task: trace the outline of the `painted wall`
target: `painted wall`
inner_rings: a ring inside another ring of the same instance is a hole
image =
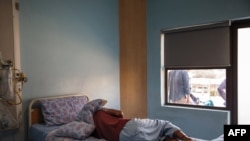
[[[115,108],[119,108],[119,53],[118,0],[50,0],[19,0],[20,4],[21,61],[21,66],[28,78],[28,82],[24,84],[23,97],[23,121],[19,130],[5,133],[0,135],[0,139],[11,141],[26,141],[25,137],[27,132],[25,127],[27,123],[27,109],[28,104],[32,98],[46,96],[82,92],[87,94],[91,99],[98,98],[105,98],[109,101],[107,106]],[[148,116],[151,118],[158,118],[167,119],[180,126],[189,134],[197,137],[206,138],[211,138],[218,135],[223,131],[220,125],[224,123],[225,113],[218,112],[212,115],[207,112],[161,107],[160,88],[160,29],[174,27],[196,24],[224,20],[240,17],[249,16],[250,10],[250,1],[246,0],[222,0],[218,1],[200,0],[192,0],[188,1],[182,0],[147,0],[147,20],[148,80]],[[180,115],[187,118],[176,118]]]
[[[174,0],[176,1],[168,0],[147,0],[147,47],[148,53],[147,57],[148,65],[147,72],[148,70],[148,78],[147,82],[148,86],[148,116],[151,118],[156,118],[167,119],[181,127],[186,133],[192,136],[205,139],[211,139],[217,137],[223,133],[223,125],[227,119],[227,112],[215,111],[204,111],[192,109],[186,109],[171,107],[173,108],[161,106],[161,83],[160,74],[161,70],[160,57],[160,30],[166,28],[171,28],[183,26],[187,26],[226,20],[242,17],[250,16],[250,1],[246,0],[222,0],[218,1],[204,0],[191,0],[187,1],[183,0]]]
[[[26,126],[27,124],[28,104],[32,98],[47,96],[75,93],[83,92],[91,99],[100,98],[104,98],[108,100],[107,107],[120,108],[119,69],[119,59],[118,4],[118,0],[52,0],[19,0],[20,4],[20,20],[21,54],[21,65],[22,71],[28,76],[28,82],[24,84],[23,95],[23,120],[22,127],[17,131],[6,132],[0,135],[0,140],[17,141],[26,141],[27,130]]]

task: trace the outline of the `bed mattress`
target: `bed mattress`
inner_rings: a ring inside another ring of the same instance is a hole
[[[34,124],[30,127],[29,131],[30,129],[29,133],[30,133],[29,135],[30,141],[45,141],[45,139],[48,133],[53,130],[58,128],[61,126],[46,126],[43,124]]]
[[[49,132],[60,127],[61,126],[46,126],[43,124],[34,124],[30,127],[29,132],[29,137],[30,141],[45,141],[45,139]],[[72,139],[69,140],[68,138],[61,138],[58,140],[63,141],[107,141],[103,139],[98,139],[92,136],[90,136],[87,138],[82,140]]]

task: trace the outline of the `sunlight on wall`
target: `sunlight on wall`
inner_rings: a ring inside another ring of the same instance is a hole
[[[238,124],[250,124],[250,114],[248,108],[250,105],[249,101],[248,101],[250,97],[249,83],[250,73],[249,74],[250,70],[249,58],[250,60],[249,53],[249,49],[250,43],[249,39],[250,35],[250,28],[242,28],[238,30]]]
[[[165,83],[164,81],[165,77],[165,73],[164,69],[165,71],[164,64],[164,34],[161,34],[161,67],[160,72],[161,70],[160,74],[161,72],[161,105],[164,105],[165,103]]]

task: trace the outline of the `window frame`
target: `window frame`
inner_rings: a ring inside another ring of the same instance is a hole
[[[230,87],[227,87],[226,92],[227,93],[226,98],[226,103],[225,107],[214,106],[200,105],[185,104],[181,104],[168,102],[169,101],[168,94],[168,70],[182,69],[182,70],[186,69],[185,70],[189,69],[193,70],[191,69],[225,69],[226,73],[226,78],[227,76],[226,83],[227,85],[229,81],[230,83],[230,79],[228,79],[228,75],[229,76],[231,72],[230,71],[230,67],[221,67],[217,68],[211,67],[204,68],[192,67],[188,67],[190,68],[184,67],[186,68],[164,68],[164,77],[165,75],[164,82],[164,105],[166,106],[170,105],[168,106],[175,106],[188,107],[197,108],[206,109],[223,110],[229,110],[229,105],[231,104],[227,102],[228,100],[228,95],[232,95],[230,93],[231,90]]]
[[[229,64],[216,66],[218,65],[204,66],[178,66],[180,65],[172,66],[168,66],[164,63],[165,59],[165,47],[164,49],[165,36],[166,32],[170,32],[171,33],[176,31],[179,32],[183,32],[195,30],[199,30],[199,28],[209,29],[211,28],[215,28],[216,26],[221,27],[225,26],[230,26],[231,22],[229,21],[223,21],[218,23],[210,24],[196,25],[192,26],[177,28],[171,29],[165,29],[161,30],[161,61],[162,71],[161,75],[162,87],[162,96],[164,96],[163,100],[162,102],[164,106],[177,106],[184,107],[199,108],[203,109],[222,110],[227,110],[231,111],[232,105],[231,97],[232,93],[232,88],[230,87],[232,83],[232,67],[231,62],[232,64],[232,58],[231,53],[232,55],[231,36],[231,28],[229,27],[229,61],[230,59]],[[226,71],[226,78],[227,89],[226,94],[227,92],[226,99],[226,106],[224,107],[214,107],[202,105],[201,105],[181,104],[168,102],[168,81],[167,83],[168,77],[168,70],[171,69],[225,69]]]
[[[232,92],[233,94],[229,96],[230,103],[229,107],[231,114],[231,124],[238,124],[238,62],[238,29],[243,28],[250,27],[250,18],[248,17],[246,18],[244,18],[232,20],[231,33],[232,54],[232,58],[231,56],[232,62],[232,80],[230,84],[230,85],[232,88]]]
[[[238,58],[238,44],[238,29],[243,28],[250,27],[250,17],[245,17],[247,18],[243,18],[230,20],[230,37],[229,35],[230,41],[230,65],[221,67],[226,69],[226,77],[227,77],[226,81],[227,89],[226,94],[227,92],[226,99],[226,107],[215,107],[205,106],[187,105],[172,103],[168,103],[167,94],[167,70],[170,69],[194,69],[197,67],[183,67],[181,68],[177,66],[178,67],[166,67],[164,64],[164,30],[161,31],[161,82],[162,103],[165,106],[175,106],[184,107],[182,108],[188,107],[200,109],[204,109],[219,110],[228,111],[230,114],[230,119],[229,123],[232,124],[238,124],[238,75],[237,77],[238,69],[238,62],[237,64]],[[213,68],[217,66],[212,66],[214,67],[206,67],[209,68]]]

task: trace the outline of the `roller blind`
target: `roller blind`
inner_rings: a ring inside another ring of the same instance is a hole
[[[187,27],[161,30],[164,35],[164,63],[165,67],[213,67],[217,66],[219,67],[230,66],[230,21],[225,21],[227,22],[222,22],[218,23]]]

